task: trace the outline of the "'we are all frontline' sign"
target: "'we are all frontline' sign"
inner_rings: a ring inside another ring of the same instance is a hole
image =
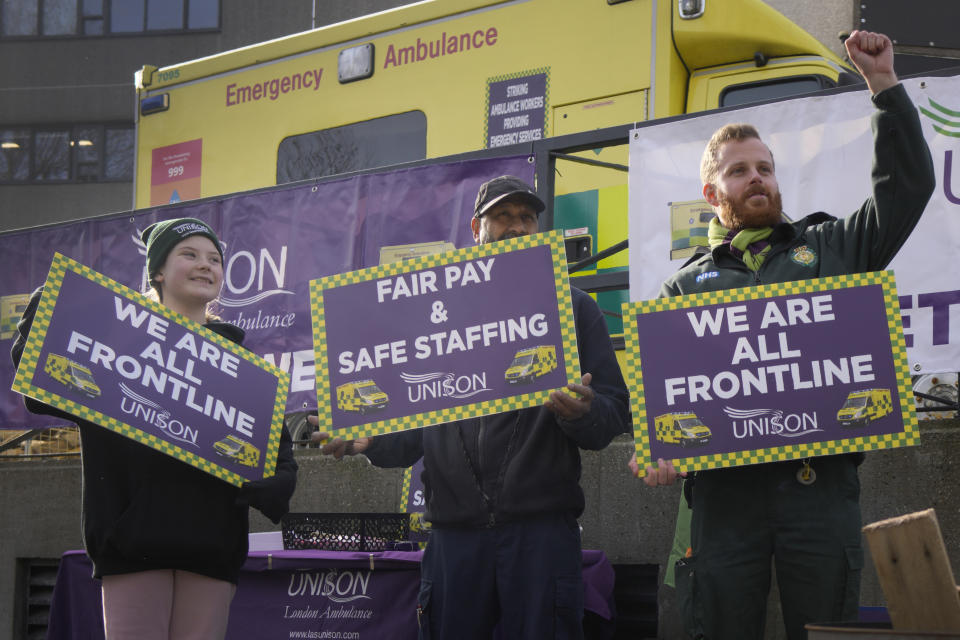
[[[54,258],[14,382],[13,390],[151,447],[235,485],[274,475],[289,376],[259,357],[219,335],[58,252]]]
[[[641,472],[659,458],[673,461],[681,472],[919,444],[919,438],[893,272],[887,271],[790,282],[623,304],[628,378],[634,424],[636,454]]]

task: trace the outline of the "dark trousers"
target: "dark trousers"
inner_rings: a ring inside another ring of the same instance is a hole
[[[817,481],[807,486],[796,480],[801,461],[764,464],[698,473],[694,484],[691,535],[693,555],[677,568],[678,593],[689,595],[683,621],[690,637],[712,640],[742,639],[763,639],[772,557],[775,568],[787,635],[790,640],[805,639],[804,624],[857,620],[860,578],[863,558],[860,536],[859,482],[856,465],[850,456],[832,456],[810,459]]]
[[[583,608],[582,563],[579,527],[571,516],[557,516],[531,522],[511,523],[480,529],[433,529],[421,564],[422,576],[419,602],[420,640],[487,640],[494,637],[508,639],[581,639]]]

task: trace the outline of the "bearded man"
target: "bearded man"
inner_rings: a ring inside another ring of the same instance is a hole
[[[805,638],[804,624],[857,619],[862,558],[858,468],[864,454],[847,454],[698,472],[686,481],[685,492],[692,507],[691,554],[677,571],[678,600],[688,599],[683,622],[690,637],[711,639],[762,639],[773,558],[787,635],[790,640]],[[694,259],[662,284],[661,296],[672,296],[885,269],[915,227],[935,187],[933,166],[915,108],[894,73],[892,42],[882,34],[854,31],[845,43],[850,58],[864,77],[877,110],[873,117],[874,144],[873,193],[858,210],[842,220],[818,211],[794,223],[784,220],[773,155],[752,125],[725,125],[709,140],[701,164],[702,193],[717,214],[708,228],[709,252]],[[677,475],[671,463],[659,459],[657,467],[647,467],[646,484],[673,484]]]

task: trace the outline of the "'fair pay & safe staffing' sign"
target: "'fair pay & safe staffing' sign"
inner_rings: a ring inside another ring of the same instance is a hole
[[[251,352],[61,254],[55,255],[13,386],[13,390],[147,445],[237,486],[248,480],[255,480],[274,475],[289,376]]]
[[[382,434],[543,404],[550,392],[580,379],[575,333],[563,241],[559,232],[547,232],[399,262],[311,281],[320,430],[347,438]]]
[[[682,471],[716,468],[917,444],[919,439],[893,273],[888,271],[817,279],[623,304],[627,362],[638,464],[641,469],[659,459],[671,460]]]

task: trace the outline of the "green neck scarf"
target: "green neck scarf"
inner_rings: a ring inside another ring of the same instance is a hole
[[[721,225],[718,218],[714,217],[709,223],[708,234],[708,240],[711,250],[724,244],[729,245],[730,253],[739,258],[754,272],[758,271],[771,247],[767,239],[773,231],[773,227],[765,227],[745,229],[738,232],[727,229]]]

